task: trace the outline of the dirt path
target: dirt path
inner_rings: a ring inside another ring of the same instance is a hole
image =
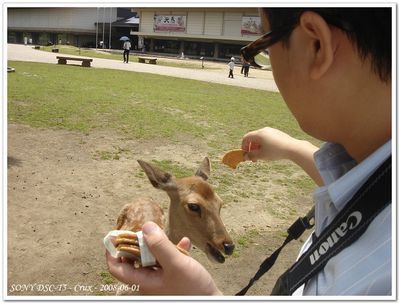
[[[101,68],[125,70],[129,71],[142,72],[188,79],[231,85],[277,92],[278,90],[270,71],[257,70],[251,69],[250,74],[248,78],[243,77],[240,73],[240,68],[238,65],[235,70],[235,78],[231,79],[227,77],[228,73],[227,65],[223,63],[205,62],[219,69],[212,70],[205,70],[184,68],[147,64],[132,62],[126,65],[121,61],[106,59],[94,58],[92,64],[93,68]],[[31,46],[27,46],[15,44],[8,44],[7,51],[7,60],[25,61],[46,63],[57,64],[56,56],[61,54],[52,53],[38,50],[34,50]],[[178,59],[166,59],[179,63]]]
[[[167,142],[136,142],[122,137],[114,133],[97,131],[87,134],[62,130],[36,129],[20,125],[9,125],[8,134],[8,295],[114,295],[104,286],[108,279],[102,239],[107,232],[114,228],[117,214],[123,205],[136,197],[147,194],[162,202],[162,206],[166,208],[167,196],[153,188],[146,178],[141,177],[137,159],[152,160],[170,160],[194,169],[207,153],[206,146],[190,146]],[[211,264],[202,253],[194,248],[193,254],[213,275],[219,287],[228,295],[232,295],[245,285],[264,258],[282,243],[282,232],[291,220],[277,219],[264,210],[265,197],[253,197],[227,204],[222,210],[223,219],[234,240],[242,239],[242,235],[247,235],[247,243],[242,243],[238,256],[228,258],[225,264]],[[301,243],[298,241],[286,248],[272,272],[255,285],[249,295],[268,295],[276,278],[295,258]],[[292,202],[299,213],[310,206],[310,197],[304,197]],[[101,159],[104,153],[118,153],[118,159]],[[244,188],[251,186],[251,179],[236,185]],[[268,193],[272,194],[278,189],[268,188]]]

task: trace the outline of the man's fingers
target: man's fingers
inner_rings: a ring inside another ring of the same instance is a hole
[[[152,273],[150,269],[144,268],[135,269],[132,263],[128,262],[123,262],[122,258],[116,258],[112,257],[108,251],[106,251],[106,259],[109,271],[116,279],[126,284],[130,285],[134,284],[138,285],[142,284],[146,284],[150,281]]]
[[[189,238],[185,237],[183,237],[177,245],[178,247],[183,249],[187,251],[189,251],[191,248],[191,242]]]
[[[249,161],[256,162],[258,158],[259,154],[259,151],[261,147],[260,143],[259,143],[255,141],[256,139],[251,136],[246,135],[243,139],[242,141],[242,145],[241,149],[245,151],[244,155],[244,159],[245,161]]]
[[[156,224],[152,222],[148,222],[143,225],[143,230],[144,238],[150,250],[163,268],[169,264],[178,264],[178,259],[185,256],[179,252],[175,246],[167,237],[163,230]]]
[[[134,280],[135,277],[133,273],[134,273],[134,266],[131,264],[126,262],[122,262],[122,258],[116,258],[112,257],[108,251],[106,251],[106,259],[109,271],[116,279],[125,283],[128,282],[125,280]]]

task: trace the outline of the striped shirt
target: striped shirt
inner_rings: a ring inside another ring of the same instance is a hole
[[[318,273],[315,277],[308,281],[305,287],[301,286],[293,295],[360,296],[366,295],[375,296],[389,296],[392,292],[392,258],[391,253],[392,221],[391,204],[378,214],[358,240],[329,260],[323,270]],[[391,154],[391,140],[377,150],[365,160],[358,164],[350,157],[341,145],[326,143],[315,155],[315,161],[325,185],[317,189],[314,194],[315,206],[315,233],[318,237],[323,230],[334,218],[373,173]],[[299,255],[308,249],[311,244],[311,236],[303,246]]]

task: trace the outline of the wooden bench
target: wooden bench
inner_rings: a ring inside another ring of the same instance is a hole
[[[52,52],[57,53],[59,52],[59,49],[58,48],[54,48],[53,47]]]
[[[143,63],[156,64],[157,58],[153,57],[138,57],[138,61],[139,63]]]
[[[58,64],[67,64],[67,61],[70,60],[77,61],[81,61],[82,63],[82,65],[80,66],[86,67],[90,67],[91,65],[90,63],[94,60],[92,59],[85,58],[71,57],[58,56],[56,57],[58,60]]]

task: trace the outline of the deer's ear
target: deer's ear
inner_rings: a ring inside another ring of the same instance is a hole
[[[174,176],[146,162],[141,160],[138,160],[138,162],[146,174],[149,180],[154,187],[160,189],[165,190],[169,190],[177,188],[177,187]]]
[[[206,180],[209,178],[211,169],[211,165],[210,161],[208,157],[205,157],[202,162],[200,166],[197,170],[195,174],[195,175],[200,177]]]

